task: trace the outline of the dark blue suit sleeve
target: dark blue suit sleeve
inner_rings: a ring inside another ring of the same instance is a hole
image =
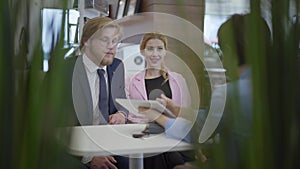
[[[125,75],[124,66],[123,62],[119,59],[115,58],[112,64],[108,68],[108,72],[110,84],[110,114],[116,113],[118,111],[122,111],[126,113],[128,116],[128,111],[120,105],[114,100],[117,98],[126,98],[125,87]]]

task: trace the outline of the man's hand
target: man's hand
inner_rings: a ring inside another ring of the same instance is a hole
[[[109,116],[109,124],[125,124],[126,120],[126,117],[124,113],[122,112],[116,112],[116,113]]]
[[[140,113],[146,116],[146,118],[150,121],[156,121],[162,114],[155,110],[144,107],[139,107],[139,113]]]
[[[112,163],[117,163],[117,161],[111,156],[95,156],[90,163],[90,168],[93,169],[117,169],[117,167]]]
[[[169,118],[155,110],[143,107],[139,107],[139,111],[140,113],[145,115],[149,120],[150,121],[155,121],[162,126],[165,127],[165,124],[167,120],[168,122]]]
[[[159,98],[155,99],[161,103],[166,106],[166,108],[170,110],[171,112],[177,116],[179,115],[180,111],[180,106],[179,106],[171,99],[167,97],[163,94],[161,94],[161,98]]]

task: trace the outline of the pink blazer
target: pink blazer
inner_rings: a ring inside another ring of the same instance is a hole
[[[185,80],[183,76],[180,74],[175,72],[169,71],[168,72],[169,78],[169,82],[172,94],[172,100],[178,105],[186,107],[191,105],[191,98],[190,93]],[[146,91],[145,82],[145,69],[127,80],[126,85],[127,90],[126,91],[127,96],[129,99],[144,100],[148,100]],[[146,121],[146,120],[140,117],[138,117],[130,113],[129,114],[129,119],[132,121],[137,123],[141,122]]]

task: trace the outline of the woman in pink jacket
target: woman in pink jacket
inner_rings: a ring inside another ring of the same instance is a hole
[[[146,63],[146,69],[138,73],[132,77],[127,82],[127,95],[129,99],[144,100],[154,100],[159,97],[163,94],[170,98],[177,104],[183,106],[190,106],[191,102],[191,98],[190,93],[185,80],[181,74],[167,70],[164,61],[167,51],[167,37],[159,33],[153,32],[151,33],[147,33],[144,35],[140,45],[140,53],[145,57]],[[129,113],[128,117],[131,122],[136,123],[141,123],[148,122],[146,118]]]

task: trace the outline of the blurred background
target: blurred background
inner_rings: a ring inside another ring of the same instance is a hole
[[[272,56],[268,58],[256,50],[254,45],[251,61],[254,66],[253,70],[260,73],[253,76],[254,89],[253,108],[256,117],[253,122],[255,126],[255,145],[253,151],[254,155],[245,162],[250,164],[248,168],[278,168],[293,169],[300,168],[299,163],[300,95],[300,47],[299,43],[300,35],[300,0],[294,0],[166,0],[162,1],[158,0],[1,0],[0,26],[1,30],[0,51],[0,133],[1,159],[0,168],[34,169],[39,168],[68,168],[68,164],[53,160],[61,154],[60,148],[47,139],[53,136],[55,126],[65,118],[60,111],[63,106],[64,96],[60,95],[63,70],[62,65],[62,59],[79,55],[78,49],[82,28],[86,20],[98,16],[107,16],[115,19],[119,19],[139,13],[148,12],[160,12],[174,15],[189,21],[203,32],[205,45],[203,57],[206,62],[211,64],[211,69],[206,69],[197,55],[185,44],[174,38],[169,38],[169,51],[180,58],[178,62],[167,61],[175,67],[183,61],[189,68],[187,76],[195,79],[200,94],[199,108],[209,109],[211,93],[215,86],[224,82],[218,82],[219,74],[227,70],[214,67],[223,54],[218,44],[217,32],[221,24],[225,22],[231,15],[237,13],[242,14],[251,13],[262,16],[266,20],[271,31],[273,43],[271,44]],[[143,29],[152,21],[142,20],[128,20],[124,19],[121,23],[126,38],[123,38],[119,47],[117,56],[125,62],[126,76],[130,76],[145,67],[145,62],[139,51],[139,43],[143,34],[126,37],[132,31]],[[56,113],[52,114],[50,119],[45,113],[47,108],[43,102],[44,97],[56,103],[57,107],[52,108]],[[58,79],[50,83],[46,89],[41,87],[46,74],[50,73]],[[248,34],[253,35],[252,43],[259,39],[250,29]],[[215,78],[216,85],[209,80],[208,72],[212,73],[210,78]],[[47,90],[50,95],[43,94]]]

